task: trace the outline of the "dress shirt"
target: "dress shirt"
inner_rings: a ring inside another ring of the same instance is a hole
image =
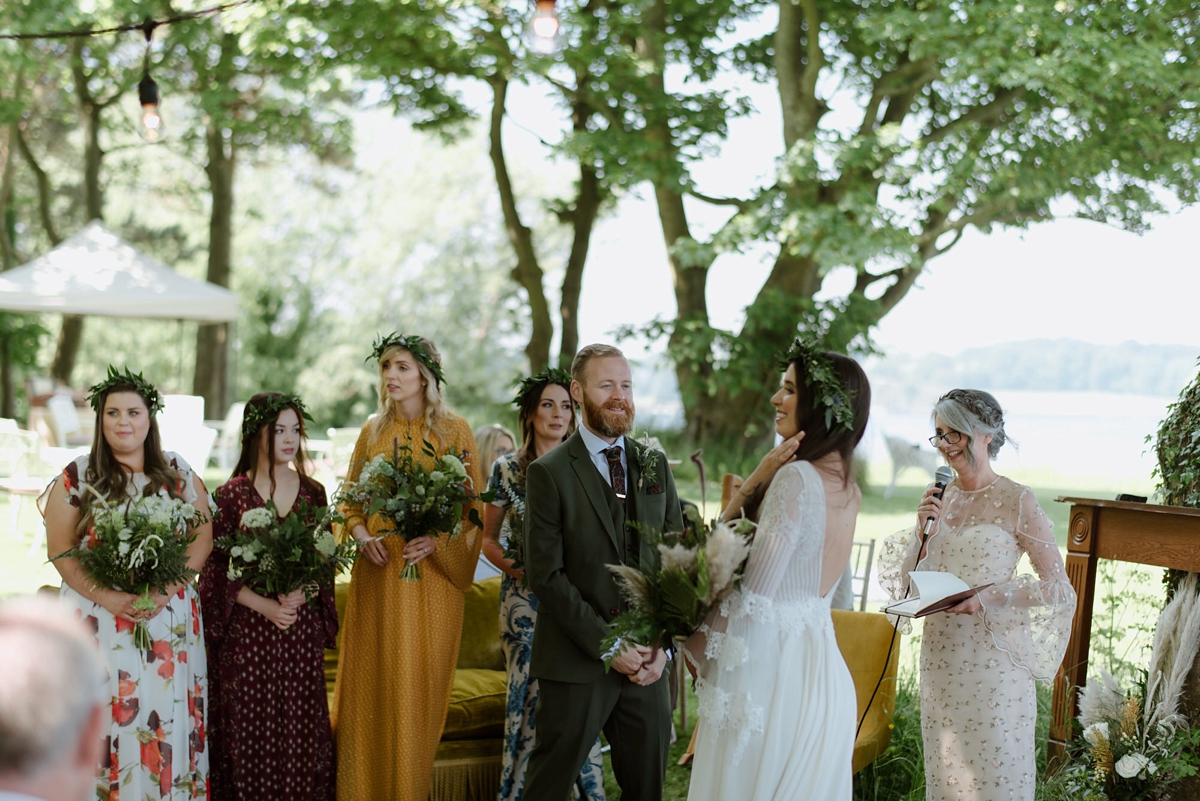
[[[581,424],[578,429],[584,444],[593,462],[606,484],[611,487],[611,476],[607,458],[604,451],[613,447],[620,448],[620,460],[628,480],[628,467],[626,455],[624,436],[619,437],[613,445],[609,444],[587,428],[586,424]]]

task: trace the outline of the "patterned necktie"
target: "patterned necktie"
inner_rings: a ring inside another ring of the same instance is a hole
[[[621,463],[621,448],[617,447],[613,447],[603,451],[606,456],[608,463],[610,475],[611,485],[618,498],[623,499],[626,497],[626,489],[625,470]]]

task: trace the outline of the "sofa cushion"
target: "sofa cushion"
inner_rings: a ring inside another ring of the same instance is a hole
[[[466,668],[456,671],[442,737],[447,740],[498,737],[502,736],[506,705],[506,675],[504,671]]]
[[[832,617],[838,645],[854,682],[857,700],[857,719],[861,719],[878,681],[880,685],[856,740],[853,758],[853,771],[857,772],[884,752],[890,742],[892,718],[894,710],[900,642],[898,636],[889,656],[889,648],[893,635],[893,626],[885,614],[840,610],[832,610]]]
[[[500,636],[499,619],[501,576],[495,576],[475,582],[465,595],[463,627],[457,664],[458,669],[471,669],[504,670],[505,666]]]

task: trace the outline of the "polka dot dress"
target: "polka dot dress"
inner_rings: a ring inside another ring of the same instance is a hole
[[[482,540],[480,531],[465,521],[461,535],[451,538],[443,533],[437,540],[435,553],[421,562],[421,580],[414,582],[401,581],[403,539],[390,537],[382,541],[389,554],[389,563],[379,568],[363,557],[353,569],[344,619],[337,680],[332,713],[338,760],[337,793],[340,801],[426,801],[430,791],[432,765],[446,716],[460,643],[465,591],[470,588]],[[373,442],[365,426],[352,457],[348,479],[355,480],[363,463],[379,454],[392,454],[394,441],[411,445],[419,461],[431,468],[433,461],[420,452],[423,438],[430,439],[440,456],[453,446],[459,454],[468,453],[467,470],[474,487],[483,488],[475,441],[465,420],[453,414],[441,425],[442,437],[426,435],[422,420],[400,421],[389,426]],[[347,509],[347,528],[362,522],[361,510]],[[379,528],[375,518],[367,527],[373,532]]]

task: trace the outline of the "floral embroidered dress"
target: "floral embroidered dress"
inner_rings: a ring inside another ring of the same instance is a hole
[[[459,536],[439,535],[434,553],[420,563],[421,579],[413,582],[401,580],[403,537],[390,537],[380,540],[389,554],[388,564],[379,568],[363,556],[354,564],[343,621],[336,686],[331,714],[338,757],[337,793],[341,801],[427,801],[432,783],[432,767],[446,717],[460,644],[466,591],[470,589],[482,542],[480,530],[465,520]],[[428,434],[423,419],[391,422],[374,440],[365,425],[352,456],[347,480],[356,481],[364,464],[379,454],[392,455],[395,443],[412,446],[416,460],[431,469],[435,461],[422,452],[422,441],[429,438],[440,458],[452,445],[465,460],[473,488],[482,486],[476,443],[466,420],[452,413],[442,426],[441,436]],[[363,523],[373,535],[379,531],[379,517],[364,520],[363,509],[347,506],[345,531]]]
[[[505,573],[501,581],[500,614],[501,645],[504,650],[507,674],[507,707],[504,731],[504,746],[499,801],[518,801],[522,798],[527,764],[533,748],[535,731],[535,709],[538,696],[538,680],[529,678],[529,666],[534,628],[539,600],[530,589]],[[514,454],[502,457],[495,462],[489,487],[497,492],[492,504],[505,509],[500,532],[502,544],[507,544],[514,529],[523,525],[525,506],[525,490],[517,475],[518,456]],[[572,790],[571,801],[604,801],[603,762],[598,739],[583,766]]]
[[[936,613],[924,618],[921,652],[921,709],[927,800],[978,801],[1033,800],[1036,774],[1034,743],[1036,712],[1035,680],[1051,683],[1065,652],[1076,600],[1049,522],[1031,490],[1002,476],[980,490],[964,491],[954,482],[945,489],[941,518],[931,532],[919,570],[950,571],[971,586],[994,583],[978,595],[984,608],[974,615]],[[904,597],[908,573],[917,557],[921,533],[915,527],[886,539],[880,558],[880,582],[894,600]],[[1033,574],[1023,564],[1026,556]]]
[[[697,691],[701,724],[688,796],[689,801],[849,801],[852,793],[852,760],[856,720],[856,691],[835,637],[830,608],[831,589],[824,598],[820,594],[821,567],[825,548],[826,506],[823,479],[810,462],[789,462],[778,471],[765,496],[757,530],[740,587],[723,600],[700,629],[705,634]]]
[[[201,574],[199,589],[203,610],[211,680],[209,718],[212,801],[329,800],[335,799],[334,752],[324,673],[324,648],[334,646],[337,629],[337,613],[332,589],[324,589],[314,601],[299,608],[297,622],[284,632],[262,615],[235,601],[244,584],[227,579],[228,553],[215,547]],[[248,476],[236,476],[217,490],[213,532],[215,541],[234,535],[246,510],[267,506]],[[312,510],[326,505],[326,494],[318,483],[302,481],[296,503],[305,502]]]
[[[135,650],[132,640],[133,624],[119,619],[64,584],[61,590],[61,599],[76,608],[85,623],[94,631],[101,654],[106,656],[109,668],[106,694],[111,698],[112,719],[104,740],[96,790],[97,801],[168,799],[175,801],[207,797],[210,757],[206,749],[205,708],[208,685],[201,615],[195,588],[190,584],[173,596],[161,612],[145,623],[153,642],[153,649],[144,653]],[[85,454],[69,464],[60,477],[70,505],[82,507],[81,477],[85,476],[90,458]],[[179,493],[189,504],[198,500],[191,469],[180,456],[169,452],[164,455],[180,476]],[[139,497],[149,481],[143,473],[131,474],[130,491]],[[167,496],[165,488],[158,493]]]

